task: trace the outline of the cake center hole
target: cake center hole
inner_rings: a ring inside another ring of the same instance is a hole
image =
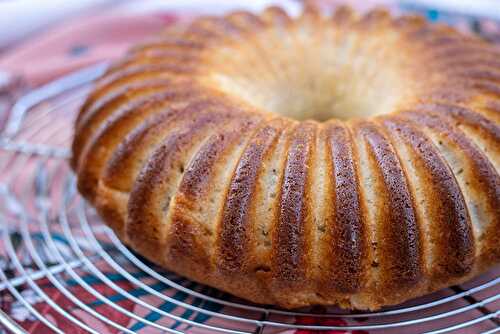
[[[270,41],[262,40],[259,45],[271,45],[269,49],[257,51],[258,47],[250,45],[238,45],[222,48],[212,55],[214,69],[209,76],[212,86],[259,109],[280,114],[300,121],[310,119],[320,121],[324,121],[334,118],[343,120],[377,115],[394,111],[403,91],[404,77],[398,67],[398,55],[388,56],[384,50],[388,46],[381,45],[378,49],[374,43],[366,43],[367,37],[355,36],[348,43],[344,41],[341,45],[336,45],[330,40],[321,42],[304,36],[301,45],[295,45],[291,42]],[[256,42],[252,38],[252,42],[240,41],[241,44]]]

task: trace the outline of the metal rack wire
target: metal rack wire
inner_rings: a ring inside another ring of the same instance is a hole
[[[70,328],[92,333],[102,333],[104,328],[110,332],[133,333],[139,331],[178,333],[188,332],[262,333],[293,332],[298,329],[309,330],[367,331],[381,333],[491,333],[500,332],[500,273],[498,269],[468,284],[451,288],[397,307],[371,313],[350,313],[337,309],[317,309],[293,312],[250,304],[210,288],[199,285],[157,268],[121,244],[113,232],[102,224],[91,208],[86,205],[75,190],[75,181],[66,162],[73,118],[79,105],[87,94],[90,83],[105,70],[107,64],[99,64],[71,74],[33,91],[19,100],[12,110],[4,132],[0,135],[0,294],[1,300],[0,323],[6,330],[16,333],[23,333],[37,326],[48,332],[65,333]],[[12,312],[13,304],[24,312],[24,318]]]

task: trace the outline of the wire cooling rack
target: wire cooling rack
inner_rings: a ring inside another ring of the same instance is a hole
[[[104,333],[166,332],[173,333],[314,333],[319,330],[329,330],[333,333],[490,333],[500,332],[500,269],[495,270],[468,284],[453,287],[399,306],[372,313],[361,312],[351,313],[337,309],[316,308],[295,312],[254,305],[210,288],[189,281],[156,267],[123,245],[108,227],[103,225],[95,213],[76,192],[74,176],[67,165],[73,120],[94,79],[103,73],[107,64],[99,64],[71,74],[31,92],[14,105],[4,131],[0,136],[0,326],[9,332]]]

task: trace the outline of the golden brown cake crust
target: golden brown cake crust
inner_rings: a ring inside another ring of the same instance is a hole
[[[71,165],[78,176],[78,188],[122,241],[146,258],[181,275],[256,302],[290,308],[319,304],[358,309],[378,309],[467,280],[500,263],[500,50],[476,37],[466,36],[446,26],[432,25],[415,16],[392,17],[382,9],[360,16],[344,6],[328,16],[308,7],[296,18],[273,6],[257,15],[246,12],[235,12],[222,17],[203,17],[134,49],[98,80],[76,119]]]

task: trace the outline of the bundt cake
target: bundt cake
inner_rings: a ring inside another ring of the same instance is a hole
[[[125,244],[146,258],[181,275],[254,302],[290,308],[319,304],[355,309],[377,309],[468,280],[500,263],[500,50],[477,37],[465,35],[449,27],[431,24],[417,16],[393,17],[379,8],[360,16],[345,6],[328,15],[309,7],[293,17],[273,6],[256,15],[242,10],[222,17],[203,17],[134,49],[95,83],[76,120],[71,163],[78,177],[78,189]]]

